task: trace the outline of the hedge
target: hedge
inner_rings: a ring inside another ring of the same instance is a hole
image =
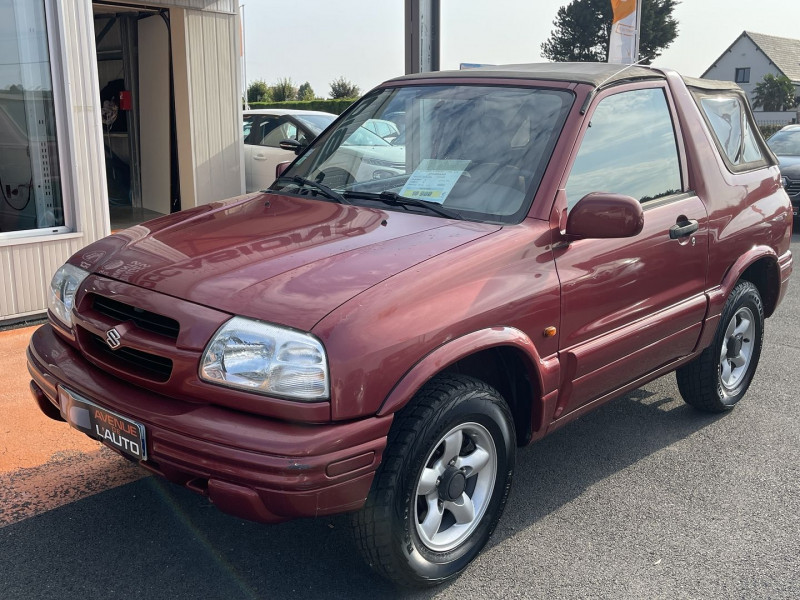
[[[339,115],[358,99],[352,99],[336,99],[322,100],[300,101],[274,102],[255,102],[249,103],[250,109],[264,109],[268,108],[297,109],[319,111],[327,112]]]

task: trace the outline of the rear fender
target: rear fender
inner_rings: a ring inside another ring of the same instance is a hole
[[[739,257],[726,273],[720,285],[708,291],[709,305],[705,325],[698,346],[698,350],[704,349],[712,343],[719,319],[727,299],[735,286],[742,278],[747,269],[759,261],[766,258],[768,262],[766,280],[775,282],[774,298],[768,296],[763,298],[765,307],[765,316],[769,316],[778,302],[781,284],[780,277],[780,269],[778,257],[774,250],[768,246],[755,246]]]

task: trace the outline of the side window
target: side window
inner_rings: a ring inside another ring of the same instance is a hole
[[[243,135],[245,143],[249,143],[248,139],[251,133],[252,127],[256,119],[255,115],[244,115],[243,120]]]
[[[733,167],[763,161],[764,157],[754,135],[739,97],[735,95],[721,95],[710,97],[705,97],[701,99],[700,103],[705,116],[720,147]]]
[[[251,115],[249,124],[245,115],[244,129],[245,133],[245,138],[244,143],[248,145],[260,145],[265,135],[277,126],[279,117],[266,115]]]
[[[592,192],[608,192],[628,195],[642,202],[681,192],[682,187],[677,148],[671,117],[664,93],[660,87],[619,93],[603,99],[594,111],[566,185],[568,204],[570,209],[583,197]]]
[[[264,137],[259,144],[262,146],[266,146],[278,148],[281,141],[285,139],[296,139],[297,135],[297,127],[290,121],[282,119],[278,122],[277,126],[273,127]]]

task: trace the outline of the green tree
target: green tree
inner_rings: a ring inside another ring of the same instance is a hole
[[[606,62],[608,57],[608,48],[613,14],[610,0],[573,0],[569,4],[560,8],[553,23],[555,28],[548,39],[541,45],[542,55],[551,61],[562,62],[573,61]],[[639,57],[645,65],[658,57],[678,36],[677,21],[671,16],[678,0],[642,0],[641,31],[639,49]]]
[[[330,83],[330,96],[332,99],[351,98],[357,98],[360,94],[360,88],[348,80],[343,77],[340,77]]]
[[[255,80],[248,85],[247,92],[247,102],[267,102],[272,100],[271,93],[269,86],[262,80]]]
[[[278,82],[271,87],[272,101],[277,102],[282,102],[295,100],[297,96],[297,89],[290,78],[283,78],[278,80]]]
[[[772,74],[766,74],[761,82],[756,85],[754,89],[754,97],[753,104],[754,108],[762,107],[764,111],[780,111],[791,110],[796,106],[797,102],[795,95],[795,89],[790,79],[784,75],[776,76]]]
[[[305,82],[299,86],[297,93],[297,100],[302,101],[309,101],[315,99],[315,95],[313,90],[309,82]]]

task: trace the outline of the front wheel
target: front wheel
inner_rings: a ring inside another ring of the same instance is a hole
[[[732,291],[725,305],[713,343],[691,362],[678,369],[676,373],[678,386],[683,399],[690,405],[707,412],[723,412],[730,409],[743,397],[750,385],[758,364],[763,340],[764,324],[763,304],[757,288],[749,281],[741,281]]]
[[[513,422],[507,405],[498,392],[479,380],[459,375],[437,377],[423,387],[411,403],[397,415],[390,432],[388,445],[365,506],[353,519],[357,545],[370,566],[384,576],[402,585],[427,586],[439,584],[455,576],[465,568],[487,542],[502,512],[511,485],[516,445]]]

